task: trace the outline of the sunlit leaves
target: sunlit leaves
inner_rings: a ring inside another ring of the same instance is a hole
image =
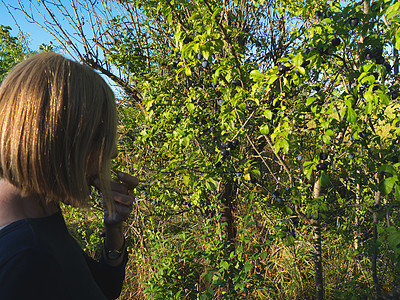
[[[23,60],[28,51],[23,44],[21,40],[22,34],[19,38],[11,35],[10,30],[11,32],[11,27],[0,25],[0,83],[7,73],[11,70],[14,65]]]
[[[221,187],[225,182],[234,181],[242,188],[234,194],[239,207],[242,202],[267,203],[289,219],[298,214],[297,206],[310,221],[315,215],[331,226],[341,217],[348,222],[345,229],[358,230],[353,221],[358,215],[369,215],[368,208],[379,190],[387,203],[391,203],[399,192],[397,174],[384,175],[378,180],[378,166],[385,164],[390,152],[395,149],[396,133],[400,132],[397,114],[387,106],[396,106],[396,98],[388,92],[394,90],[392,73],[375,59],[366,60],[367,52],[394,42],[397,28],[388,31],[374,21],[375,15],[364,15],[361,5],[340,3],[333,5],[312,1],[281,1],[271,8],[279,17],[282,32],[274,31],[274,40],[262,22],[257,25],[264,29],[251,28],[246,32],[239,26],[245,17],[233,1],[231,9],[221,9],[220,5],[212,2],[194,7],[191,2],[175,1],[168,3],[158,3],[162,21],[168,23],[168,35],[161,36],[173,50],[172,54],[165,49],[158,49],[154,71],[148,75],[144,105],[150,117],[144,130],[137,149],[143,153],[148,164],[161,172],[168,169],[163,185],[185,194],[191,203],[200,203],[206,196],[210,202],[217,203],[221,196]],[[215,272],[226,272],[234,267],[229,260],[221,259],[215,266]],[[267,20],[264,10],[253,10],[252,21]],[[210,284],[221,285],[220,276],[205,274]],[[225,144],[235,138],[240,138],[240,147],[226,149]],[[315,198],[313,188],[316,183],[321,185],[321,195]],[[270,195],[276,189],[286,196],[278,200]],[[394,24],[397,18],[393,8],[387,12]],[[359,18],[359,24],[354,26],[348,22],[351,17]],[[261,8],[263,1],[254,1],[259,6],[248,6],[249,9]],[[243,268],[244,273],[253,271],[250,264]],[[315,10],[320,10],[321,16],[315,17]],[[287,238],[287,244],[293,244],[293,238]],[[355,197],[360,204],[354,208]],[[292,20],[293,13],[301,17]],[[163,194],[163,189],[159,188],[156,193]],[[389,56],[385,48],[385,59]]]
[[[250,74],[252,78],[255,82],[262,82],[264,79],[264,73],[263,75],[260,71],[256,70],[252,70]]]

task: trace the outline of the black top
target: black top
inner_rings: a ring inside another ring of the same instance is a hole
[[[125,267],[127,260],[126,252],[124,262],[116,267],[108,266],[102,257],[99,262],[94,260],[84,253],[68,231],[62,213],[59,212],[51,216],[42,218],[20,220],[10,224],[0,231],[0,299],[13,300],[37,299],[44,300],[56,299],[61,300],[93,300],[115,299],[120,295],[125,274]]]

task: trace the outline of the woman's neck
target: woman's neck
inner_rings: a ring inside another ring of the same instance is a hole
[[[59,207],[55,202],[47,203],[43,197],[22,196],[20,190],[6,180],[0,179],[0,227],[22,219],[33,218],[39,218],[49,216],[59,211]]]

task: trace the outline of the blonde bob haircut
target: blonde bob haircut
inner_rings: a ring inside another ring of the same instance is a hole
[[[100,185],[105,203],[110,212],[114,211],[110,185],[110,163],[116,137],[116,106],[113,92],[100,75],[90,68],[65,58],[57,53],[40,53],[30,57],[13,68],[0,86],[0,176],[7,180],[21,190],[23,195],[43,196],[47,202],[62,202],[77,206],[86,206],[91,189],[87,172],[90,164],[98,164],[95,169],[100,180]]]

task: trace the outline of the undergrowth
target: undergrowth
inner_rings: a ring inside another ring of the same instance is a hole
[[[124,286],[120,299],[303,299],[313,299],[315,293],[313,251],[311,228],[301,223],[289,229],[266,224],[258,213],[249,213],[246,218],[237,223],[237,238],[234,245],[228,245],[221,234],[222,229],[215,218],[203,219],[189,212],[178,215],[149,215],[140,219],[135,212],[126,227],[128,249],[130,253]],[[370,261],[363,256],[359,256],[354,249],[351,241],[343,238],[325,226],[323,232],[323,262],[326,299],[368,299],[372,297],[372,289]],[[72,234],[86,251],[94,257],[98,257],[102,246],[102,214],[100,210],[93,208],[84,211],[64,206],[63,209],[67,224]],[[391,283],[394,279],[388,271],[387,258],[381,255],[380,279]],[[260,231],[257,227],[259,223],[269,228]]]

